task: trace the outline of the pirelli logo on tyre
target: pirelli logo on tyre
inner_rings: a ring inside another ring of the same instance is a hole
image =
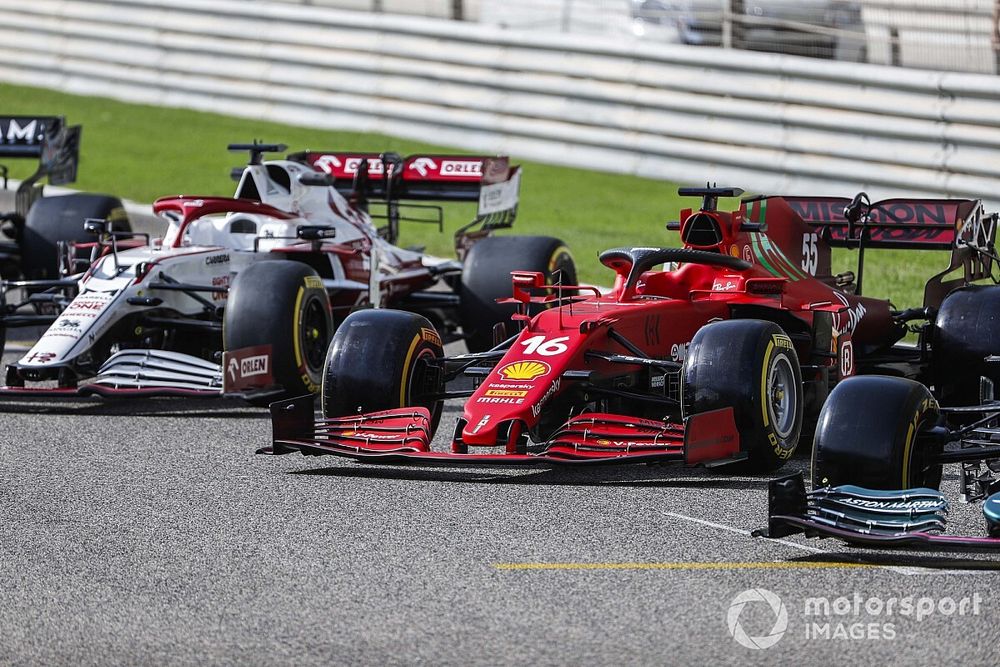
[[[305,276],[304,283],[307,288],[324,289],[322,279],[317,276]]]
[[[919,432],[920,423],[924,420],[926,415],[929,411],[938,412],[940,408],[936,400],[932,397],[927,397],[922,402],[914,414],[913,418],[908,426],[906,438],[904,445],[902,473],[901,485],[904,489],[912,485],[910,480],[911,474],[910,466],[911,462],[911,452],[914,440]]]
[[[421,327],[421,337],[423,340],[439,347],[443,346],[442,340],[436,331],[432,329],[424,327]]]
[[[779,347],[787,349],[794,349],[792,341],[786,336],[782,334],[773,334],[772,339],[776,347]]]

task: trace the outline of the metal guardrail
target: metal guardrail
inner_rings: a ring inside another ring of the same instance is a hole
[[[269,0],[302,5],[382,13],[391,13],[458,20],[477,20],[480,0]]]
[[[272,0],[288,3],[381,13],[402,14],[481,22],[513,29],[614,36],[618,38],[714,46],[899,66],[996,74],[1000,55],[1000,36],[997,31],[1000,14],[1000,0]]]
[[[844,194],[864,188],[874,195],[916,193],[1000,199],[994,194],[1000,173],[1000,77],[914,70],[681,45],[632,43],[594,37],[518,32],[468,23],[343,11],[270,2],[175,0],[0,0],[0,39],[5,46],[0,80],[150,103],[194,108],[312,126],[383,133],[602,171],[630,173],[688,183],[716,181],[762,191]],[[183,128],[150,128],[174,133],[183,142]]]

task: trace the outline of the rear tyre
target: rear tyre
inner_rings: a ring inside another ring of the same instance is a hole
[[[732,406],[743,450],[749,455],[744,469],[769,472],[778,468],[793,455],[799,440],[803,421],[803,392],[800,367],[792,342],[777,324],[760,320],[730,320],[706,325],[697,332],[690,344],[684,363],[683,412],[685,416]]]
[[[272,371],[275,382],[290,396],[318,393],[321,384],[326,350],[334,328],[329,298],[316,271],[305,264],[287,260],[257,262],[238,274],[229,293],[224,315],[224,350],[231,351],[247,347],[269,345],[272,350]]]
[[[423,406],[431,412],[432,424],[436,429],[444,401],[422,401],[419,396],[436,390],[436,380],[424,361],[443,356],[442,342],[439,335],[427,319],[417,314],[400,311],[374,309],[354,312],[345,319],[331,341],[326,359],[322,389],[322,404],[324,417],[347,416],[404,407]]]
[[[946,297],[938,311],[932,340],[933,380],[943,405],[973,405],[979,403],[979,377],[984,376],[989,378],[1000,388],[1000,365],[983,361],[986,357],[1000,353],[1000,286],[968,286],[953,291]]]
[[[942,466],[929,464],[925,461],[934,451],[920,445],[917,435],[939,420],[938,404],[925,386],[909,379],[884,376],[860,376],[843,380],[834,388],[822,410],[814,439],[812,461],[813,488],[851,484],[873,489],[893,490],[921,487],[939,488]]]
[[[558,238],[535,236],[496,236],[486,238],[473,245],[465,259],[461,282],[459,315],[469,352],[482,352],[493,347],[493,326],[500,322],[508,322],[516,308],[511,304],[496,304],[496,299],[511,297],[511,270],[542,272],[550,285],[556,278],[556,273],[561,271],[561,284],[577,284],[577,275],[574,260],[566,245]]]
[[[131,227],[121,199],[107,195],[83,193],[63,196],[44,197],[36,201],[29,210],[20,243],[22,272],[27,279],[54,279],[59,277],[59,258],[57,245],[59,241],[94,242],[94,236],[83,231],[84,221],[89,218],[108,220],[115,231],[131,231]],[[89,250],[76,252],[75,259],[89,259]]]

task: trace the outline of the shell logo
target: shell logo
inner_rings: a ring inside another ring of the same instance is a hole
[[[549,373],[551,369],[549,365],[543,362],[537,361],[518,361],[506,365],[497,370],[498,374],[505,380],[520,381],[530,381],[543,376]]]

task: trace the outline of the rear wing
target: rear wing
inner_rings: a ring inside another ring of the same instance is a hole
[[[864,245],[870,248],[928,249],[949,250],[961,245],[972,245],[976,247],[992,247],[996,229],[982,224],[982,206],[979,200],[957,199],[889,199],[872,203],[866,221],[851,224],[844,215],[844,210],[853,200],[836,197],[781,197],[806,223],[819,229],[822,237],[831,247],[856,247],[864,229]]]
[[[63,117],[10,116],[0,118],[0,159],[21,158],[39,158],[39,170],[42,176],[48,176],[49,184],[60,185],[74,182],[76,178],[79,152],[80,126],[67,126]]]
[[[357,153],[333,151],[307,151],[289,155],[288,159],[306,164],[335,178],[334,187],[357,205],[367,209],[370,200],[386,203],[387,212],[383,217],[389,222],[381,232],[392,243],[398,238],[398,225],[400,218],[422,222],[436,222],[441,229],[441,207],[429,207],[437,210],[437,219],[401,218],[398,202],[413,201],[461,201],[478,203],[476,218],[455,233],[456,248],[460,258],[474,242],[494,230],[512,227],[518,208],[521,170],[519,166],[511,166],[507,156],[415,155],[404,157],[394,153]]]
[[[418,201],[479,201],[482,213],[491,213],[501,209],[512,209],[517,207],[520,170],[518,166],[511,167],[507,157],[460,156],[450,155],[412,155],[405,158],[395,154],[354,153],[331,151],[310,151],[288,155],[289,159],[309,165],[336,178],[334,187],[344,195],[389,201],[407,200]]]
[[[924,307],[938,307],[951,290],[970,283],[992,277],[996,255],[995,244],[999,215],[995,213],[985,214],[980,200],[964,199],[888,199],[868,204],[863,192],[853,199],[830,197],[766,197],[747,200],[743,204],[748,219],[776,226],[768,234],[778,237],[801,229],[801,223],[816,230],[817,243],[803,238],[802,265],[814,268],[813,276],[829,278],[830,247],[859,249],[855,289],[861,294],[865,249],[917,249],[951,251],[949,267],[929,279],[924,288]],[[802,220],[793,224],[781,225],[790,213]],[[853,214],[850,221],[844,212],[850,206]],[[795,239],[785,238],[791,248]],[[954,271],[963,269],[956,278]]]
[[[28,158],[38,158],[39,165],[35,173],[23,181],[17,191],[16,212],[23,218],[34,201],[41,196],[41,188],[35,185],[44,177],[52,185],[64,185],[76,181],[82,126],[68,126],[62,116],[8,116],[0,118],[0,160]],[[0,164],[0,176],[3,180],[3,187],[7,187],[7,167]]]

